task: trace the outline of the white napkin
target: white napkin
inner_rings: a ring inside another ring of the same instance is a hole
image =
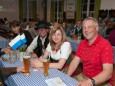
[[[45,81],[48,85],[49,86],[66,86],[66,84],[62,82],[62,80],[58,77],[50,79],[45,80]]]

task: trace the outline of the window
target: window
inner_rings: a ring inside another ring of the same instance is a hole
[[[94,11],[94,4],[95,0],[82,0],[82,4],[81,5],[82,9],[81,14],[82,19],[87,18],[85,17],[89,16],[93,17]]]
[[[55,21],[62,22],[62,0],[52,0],[54,3],[54,16],[55,14],[54,19]]]
[[[36,3],[35,0],[23,0],[23,15],[24,21],[26,21],[33,20],[35,16],[34,15],[35,3]]]

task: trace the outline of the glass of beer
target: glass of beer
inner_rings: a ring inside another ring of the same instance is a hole
[[[43,66],[44,72],[44,76],[46,76],[50,73],[48,73],[49,65],[49,60],[47,59],[43,59]]]
[[[30,65],[30,53],[29,55],[26,51],[25,54],[23,58],[24,67],[25,71],[24,73],[27,77],[30,73],[30,69],[29,71]]]

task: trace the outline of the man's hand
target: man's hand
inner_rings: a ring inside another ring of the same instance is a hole
[[[23,66],[21,67],[17,67],[17,72],[25,72],[25,70]]]
[[[90,79],[83,81],[78,83],[77,86],[93,86],[93,85]]]
[[[42,63],[43,64],[41,61],[37,60],[34,60],[30,62],[31,66],[34,67],[43,67]]]
[[[34,52],[33,54],[32,52],[31,57],[37,57],[37,56]]]

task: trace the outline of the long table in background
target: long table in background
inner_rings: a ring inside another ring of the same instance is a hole
[[[8,43],[9,41],[1,36],[0,37],[0,48],[2,48],[2,49],[7,47],[8,45]]]
[[[54,78],[59,77],[62,81],[62,82],[66,84],[66,86],[76,86],[78,82],[74,79],[68,76],[60,71],[56,69],[49,69],[49,74],[48,76],[44,76],[43,71],[43,69],[40,69],[42,70],[36,72],[32,70],[36,69],[34,68],[30,68],[30,74],[29,76],[25,76],[24,73],[17,73],[9,76],[6,80],[7,81],[5,81],[8,86],[48,86],[48,85],[45,81],[45,80]],[[23,66],[23,62],[22,62],[19,60],[17,60],[17,62],[13,64],[11,64],[8,62],[6,62],[1,59],[0,60],[0,67],[16,67]]]

